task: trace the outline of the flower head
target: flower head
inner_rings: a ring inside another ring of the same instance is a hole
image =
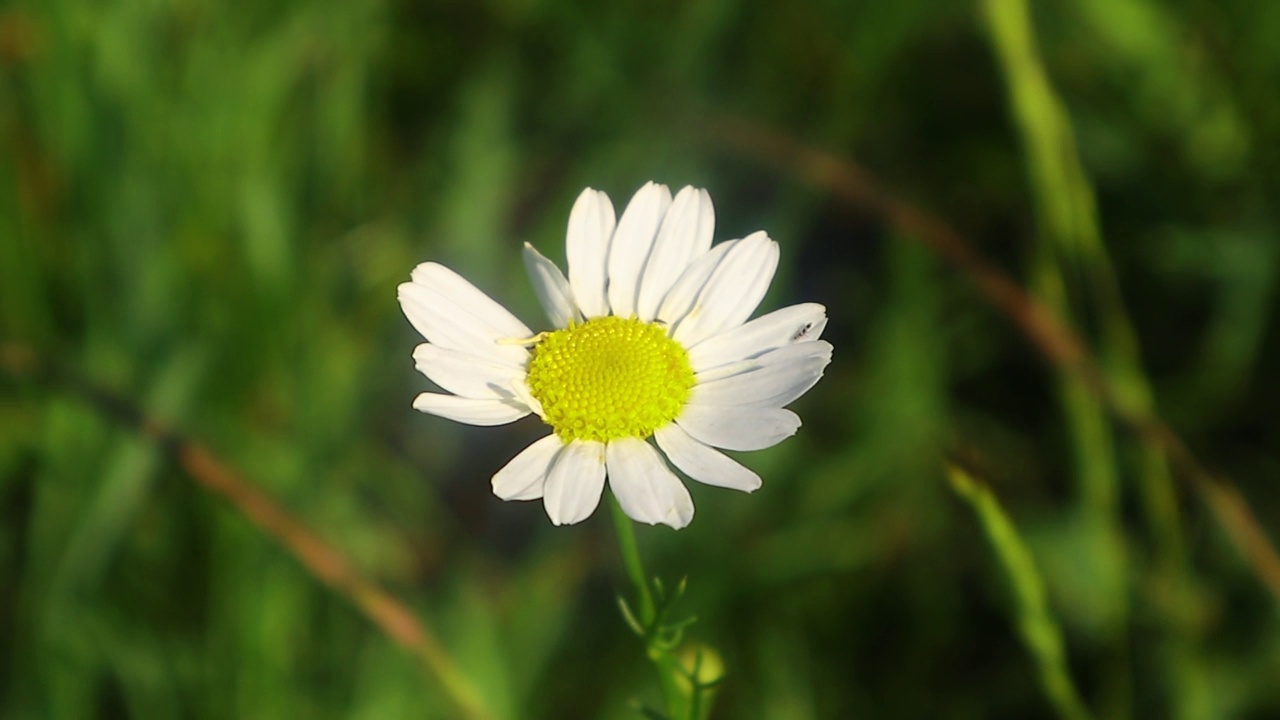
[[[526,243],[523,261],[554,329],[537,334],[473,285],[440,264],[423,262],[399,288],[399,300],[408,319],[427,341],[413,352],[417,368],[448,393],[422,393],[414,400],[415,409],[471,425],[500,425],[536,413],[552,432],[525,449],[492,477],[493,493],[506,500],[541,500],[555,525],[580,522],[597,508],[606,480],[626,514],[638,521],[681,528],[692,520],[694,509],[688,490],[662,457],[695,481],[750,493],[761,485],[759,476],[718,450],[761,450],[791,436],[801,421],[785,407],[815,384],[831,359],[831,344],[818,339],[826,323],[825,307],[811,303],[794,305],[748,321],[769,287],[779,259],[778,246],[763,231],[712,246],[714,211],[707,191],[686,186],[673,198],[666,186],[648,183],[636,193],[619,219],[604,192],[585,189],[570,212],[567,237],[568,275]]]

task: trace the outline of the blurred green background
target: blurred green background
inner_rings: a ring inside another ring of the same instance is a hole
[[[698,515],[689,529],[637,528],[650,573],[690,581],[678,612],[699,617],[687,635],[716,649],[727,670],[713,718],[1259,718],[1280,716],[1280,624],[1276,598],[1230,540],[1232,530],[1161,449],[1134,433],[1084,381],[1050,361],[925,241],[729,128],[754,126],[858,165],[897,200],[928,208],[1092,344],[1121,408],[1161,415],[1202,463],[1232,480],[1266,533],[1280,528],[1280,333],[1276,327],[1280,177],[1280,3],[1245,0],[1046,0],[969,2],[695,2],[15,0],[0,4],[0,339],[10,360],[0,378],[0,718],[465,718],[435,677],[223,499],[201,487],[157,444],[104,409],[85,384],[114,393],[208,447],[407,604],[437,636],[492,718],[633,718],[660,703],[656,679],[614,605],[626,584],[605,512],[576,527],[552,528],[538,503],[501,503],[489,493],[488,477],[542,430],[530,419],[502,429],[469,428],[412,412],[410,400],[429,385],[411,367],[416,336],[397,308],[395,288],[421,260],[446,262],[537,328],[545,327],[519,261],[524,240],[561,262],[568,207],[585,185],[607,190],[618,207],[646,180],[708,187],[717,207],[719,241],[763,228],[782,244],[782,268],[762,311],[809,299],[827,304],[835,359],[818,388],[795,405],[806,426],[782,446],[742,457],[766,482],[753,496],[694,485]],[[961,458],[1000,506],[968,501],[947,482],[946,457]]]

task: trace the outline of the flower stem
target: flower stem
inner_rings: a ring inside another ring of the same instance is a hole
[[[647,575],[643,567],[637,544],[632,520],[625,514],[615,497],[610,494],[609,501],[614,526],[624,567],[637,593],[638,620],[642,628],[646,654],[657,672],[667,710],[666,717],[675,720],[694,717],[687,693],[681,693],[679,665],[668,648],[663,646],[659,639],[660,629],[657,608]]]
[[[609,494],[609,503],[617,540],[625,569],[630,580],[634,586],[638,596],[639,621],[646,627],[652,626],[656,615],[656,607],[649,586],[648,577],[643,568],[631,519],[623,511],[615,497]]]

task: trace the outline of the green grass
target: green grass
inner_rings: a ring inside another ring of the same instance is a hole
[[[410,400],[429,385],[411,366],[416,336],[397,308],[395,288],[421,260],[445,262],[542,330],[518,252],[524,240],[561,262],[568,209],[583,186],[605,189],[619,207],[646,180],[708,187],[717,207],[717,241],[765,228],[782,245],[782,267],[762,311],[809,299],[827,304],[835,358],[819,387],[794,405],[806,424],[793,440],[740,458],[766,480],[752,496],[692,486],[698,516],[686,531],[637,527],[645,568],[670,586],[689,579],[675,616],[699,618],[684,634],[724,662],[710,718],[1263,717],[1280,714],[1280,576],[1265,543],[1280,537],[1277,296],[1280,177],[1280,4],[1141,0],[830,3],[248,2],[14,0],[0,10],[0,718],[634,718],[663,704],[662,686],[614,600],[632,592],[606,514],[556,529],[536,503],[501,503],[489,493],[490,475],[540,432],[534,420],[499,429],[468,428],[413,412]],[[180,451],[128,417],[129,406],[202,446],[408,610],[440,647],[438,657],[369,619],[370,587],[327,578],[193,470]],[[1089,348],[1085,360],[1056,354],[998,302],[976,272],[937,241],[957,236]],[[955,487],[949,457],[982,471]]]

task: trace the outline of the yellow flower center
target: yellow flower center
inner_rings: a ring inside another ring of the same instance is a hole
[[[694,374],[684,347],[667,336],[664,326],[614,316],[597,317],[547,334],[534,346],[526,380],[533,396],[542,404],[545,420],[563,441],[578,440],[605,441],[627,437],[646,438],[678,416],[694,384]]]

